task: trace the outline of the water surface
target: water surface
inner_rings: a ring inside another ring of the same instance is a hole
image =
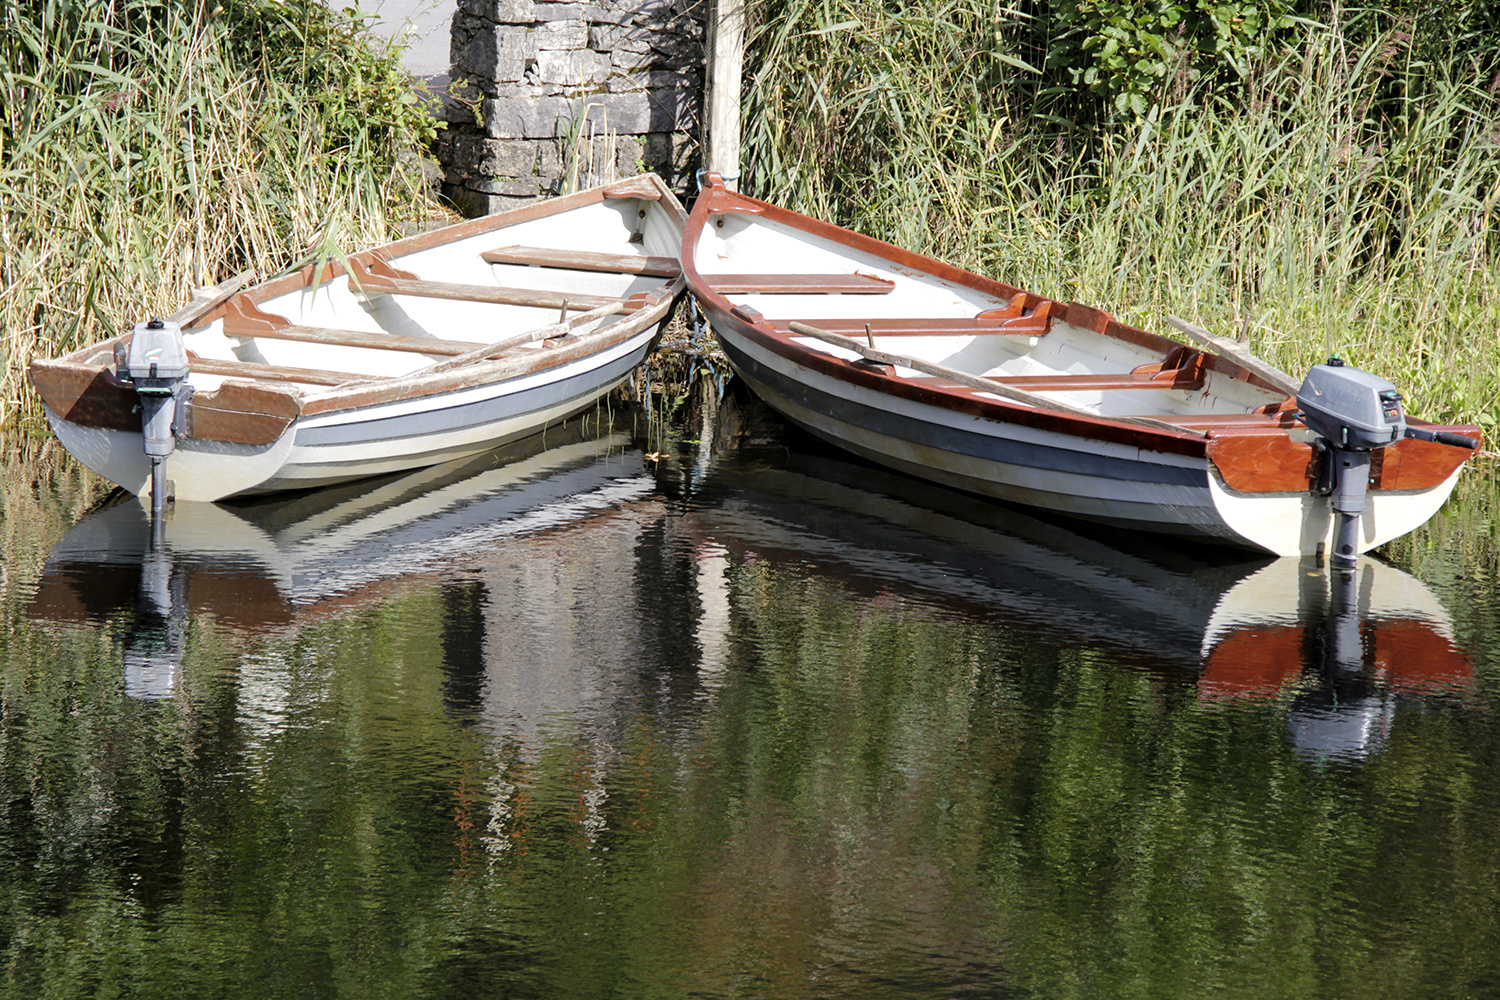
[[[377,997],[1476,997],[1500,994],[1500,849],[1492,544],[1483,529],[1450,517],[1337,587],[1321,569],[1040,520],[876,470],[794,436],[756,405],[731,401],[663,432],[593,419],[469,463],[280,499],[178,508],[157,547],[134,499],[89,506],[101,491],[57,455],[17,454],[3,509],[5,629],[0,652],[0,979],[8,996]]]

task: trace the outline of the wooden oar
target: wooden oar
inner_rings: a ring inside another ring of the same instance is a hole
[[[436,373],[470,364],[487,358],[509,348],[562,335],[585,323],[611,315],[633,311],[632,307],[623,299],[574,316],[562,321],[511,336],[450,359],[410,373],[406,377]]]
[[[871,361],[915,370],[1035,407],[1087,418],[1142,426],[1180,436],[1203,437],[1205,432],[1191,430],[1149,417],[1104,415],[1065,403],[994,380],[916,358],[892,354],[871,347],[857,340],[817,328],[806,323],[794,321],[788,326],[792,332],[824,341],[857,353]]]
[[[1205,329],[1175,316],[1168,315],[1167,322],[1196,342],[1233,361],[1241,367],[1267,382],[1280,391],[1295,396],[1301,384],[1284,372],[1268,364],[1251,353],[1238,341],[1216,336]]]
[[[169,321],[174,322],[185,328],[189,327],[200,317],[232,296],[253,279],[254,270],[245,270],[214,286],[209,286],[193,289],[191,301],[167,317]]]

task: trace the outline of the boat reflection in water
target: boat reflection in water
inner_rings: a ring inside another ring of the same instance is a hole
[[[1249,559],[1241,552],[1044,520],[856,462],[836,452],[783,447],[773,422],[771,449],[741,444],[765,414],[730,399],[697,454],[654,465],[627,433],[563,428],[476,459],[397,477],[234,506],[180,504],[153,541],[150,516],[131,498],[88,515],[55,547],[31,604],[32,617],[50,622],[115,623],[123,632],[125,694],[142,700],[170,697],[179,683],[187,621],[199,615],[258,637],[283,635],[417,584],[479,581],[485,593],[468,619],[469,638],[445,653],[445,668],[496,736],[534,746],[545,720],[566,714],[589,729],[619,730],[640,693],[670,674],[675,691],[687,677],[694,705],[753,644],[734,644],[736,618],[760,613],[729,584],[738,567],[773,559],[834,581],[854,595],[899,600],[1052,648],[1087,648],[1174,685],[1194,685],[1201,703],[1272,702],[1282,707],[1294,749],[1309,760],[1357,759],[1379,751],[1403,698],[1462,704],[1472,682],[1472,664],[1455,644],[1449,616],[1431,591],[1407,573],[1368,557],[1346,576],[1294,559]]]
[[[306,626],[433,585],[482,585],[463,629],[480,648],[445,650],[444,669],[452,673],[499,672],[483,646],[503,638],[499,624],[507,607],[522,613],[525,601],[513,592],[526,585],[535,595],[538,581],[505,580],[540,536],[571,552],[567,531],[584,524],[593,532],[584,549],[619,531],[620,519],[656,490],[641,448],[632,444],[632,435],[593,419],[573,421],[483,456],[396,476],[238,504],[181,503],[154,527],[143,503],[125,494],[85,517],[52,550],[29,608],[35,621],[108,626],[122,634],[125,694],[142,700],[172,697],[179,683],[188,620],[205,618],[235,635],[253,640],[290,636]],[[487,557],[507,545],[516,558],[507,562]],[[447,624],[437,627],[446,647],[452,638]],[[471,627],[475,616],[488,618],[487,626]]]
[[[699,499],[697,532],[736,560],[768,557],[808,562],[871,595],[924,596],[936,608],[1019,629],[1033,642],[1106,651],[1117,662],[1195,687],[1200,704],[1273,703],[1283,706],[1294,750],[1311,762],[1364,758],[1383,747],[1399,699],[1458,705],[1472,692],[1473,664],[1455,642],[1450,615],[1423,582],[1388,564],[1363,555],[1351,572],[1334,572],[1307,558],[1248,558],[1240,551],[1032,516],[881,469],[804,438],[805,450],[764,449],[762,462],[720,463],[709,479],[713,497]],[[731,399],[721,417],[721,437],[754,438],[773,417],[754,401],[737,409]]]

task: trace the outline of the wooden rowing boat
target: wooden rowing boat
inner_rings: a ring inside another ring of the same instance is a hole
[[[1339,380],[1324,394],[1312,376],[1301,385],[1228,342],[1181,323],[1201,343],[1182,343],[1129,326],[1094,308],[1054,301],[728,190],[711,173],[688,221],[682,256],[687,285],[707,313],[732,367],[764,400],[801,427],[856,454],[904,472],[985,496],[1130,528],[1184,535],[1285,555],[1330,555],[1336,564],[1420,526],[1442,505],[1479,440],[1478,428],[1406,421],[1390,384],[1352,368],[1316,367],[1317,377]],[[1340,430],[1318,433],[1302,416],[1347,389],[1374,408],[1372,439],[1355,413],[1335,414]]]
[[[174,314],[180,341],[171,323],[150,325],[54,359],[33,360],[29,374],[62,445],[85,465],[133,493],[198,501],[316,486],[446,462],[523,437],[592,405],[638,367],[682,283],[677,257],[686,213],[659,177],[646,176],[440,229],[338,260],[239,291],[229,282]],[[186,354],[179,369],[171,362],[178,343]]]

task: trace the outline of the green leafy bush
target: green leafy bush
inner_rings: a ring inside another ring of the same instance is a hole
[[[1196,84],[1206,77],[1216,80],[1244,78],[1252,61],[1266,53],[1279,34],[1293,25],[1292,0],[1156,0],[1145,4],[1123,0],[1061,0],[1051,5],[1052,40],[1047,53],[1047,67],[1073,84],[1105,98],[1113,112],[1142,116],[1174,84]]]

